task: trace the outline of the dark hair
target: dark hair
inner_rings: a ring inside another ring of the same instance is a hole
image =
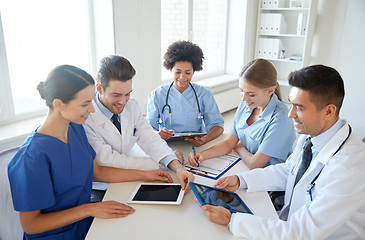
[[[261,89],[266,89],[275,86],[275,93],[280,101],[282,101],[281,93],[280,90],[280,86],[277,81],[277,72],[275,68],[272,63],[264,59],[254,59],[245,66],[241,71],[239,75],[240,79],[242,77],[248,82],[254,86]]]
[[[338,72],[333,68],[327,66],[321,65],[312,65],[304,68],[290,73],[288,78],[290,86],[300,88],[300,89],[309,91],[312,104],[313,103],[319,111],[329,104],[334,104],[336,107],[336,114],[339,115],[340,108],[341,108],[345,93],[343,80]]]
[[[104,90],[108,87],[110,79],[111,80],[118,80],[124,82],[130,80],[135,76],[136,72],[135,70],[129,61],[125,58],[121,56],[115,55],[109,55],[111,56],[104,57],[100,62],[100,66],[98,74],[98,81],[102,86]]]
[[[45,81],[38,84],[37,88],[39,92],[42,99],[46,100],[46,104],[49,108],[53,108],[53,100],[59,99],[66,104],[70,101],[74,99],[76,94],[81,90],[90,85],[94,85],[95,83],[93,78],[88,73],[81,69],[74,66],[68,65],[60,65],[52,70],[48,75]]]
[[[164,61],[163,66],[168,70],[173,68],[176,62],[182,61],[186,61],[192,63],[192,65],[194,72],[202,70],[202,63],[204,58],[202,50],[199,46],[188,41],[176,41],[169,46],[166,53],[164,55]]]

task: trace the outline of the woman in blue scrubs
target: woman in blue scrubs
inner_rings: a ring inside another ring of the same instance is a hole
[[[88,141],[82,125],[94,109],[91,102],[95,93],[94,80],[87,72],[73,66],[63,65],[52,70],[48,76],[46,81],[39,84],[38,89],[42,98],[46,100],[46,105],[50,108],[45,122],[28,136],[25,142],[8,165],[8,173],[14,207],[19,212],[21,223],[24,230],[24,239],[84,239],[92,221],[92,217],[103,218],[115,218],[124,217],[133,213],[134,209],[124,204],[113,201],[90,203],[90,198],[93,179],[97,181],[116,182],[142,180],[155,180],[171,182],[171,177],[161,170],[151,171],[145,175],[142,175],[144,171],[118,169],[98,166],[94,161],[95,153]]]
[[[264,167],[273,164],[281,163],[285,161],[291,152],[295,137],[293,122],[288,117],[289,108],[281,101],[280,89],[277,80],[277,73],[274,67],[269,61],[262,59],[256,59],[247,64],[240,73],[239,86],[241,90],[242,101],[237,110],[228,137],[220,143],[198,154],[196,160],[193,153],[189,153],[189,161],[194,166],[207,159],[224,155],[236,149],[241,158],[250,169]]]
[[[170,45],[164,56],[164,67],[169,70],[174,82],[163,85],[150,93],[148,100],[148,110],[147,119],[154,129],[158,130],[161,138],[166,139],[172,136],[174,132],[179,133],[187,132],[200,133],[208,133],[204,137],[186,138],[185,140],[190,142],[195,146],[200,146],[218,137],[223,132],[224,122],[214,98],[212,92],[207,88],[191,82],[194,72],[202,70],[203,53],[199,46],[188,41],[177,41]]]

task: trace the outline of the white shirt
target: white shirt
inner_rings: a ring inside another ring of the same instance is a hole
[[[307,137],[305,134],[299,137],[297,146],[292,154],[285,163],[254,170],[240,174],[247,184],[247,192],[260,191],[273,191],[286,190],[285,203],[279,219],[272,219],[246,214],[235,214],[231,221],[231,230],[234,235],[252,239],[365,239],[365,163],[364,159],[365,153],[365,145],[352,135],[335,156],[336,151],[349,134],[349,126],[344,120],[340,120],[330,130],[323,133],[330,138],[322,147],[317,142],[318,153],[314,157],[309,167],[294,189],[293,188],[295,177],[300,163],[302,148]],[[312,201],[308,189],[312,181],[322,169],[312,189]],[[340,123],[340,128],[332,134],[330,133],[338,127]]]
[[[121,126],[121,134],[110,120],[110,116],[106,116],[101,109],[106,110],[96,104],[98,100],[98,94],[96,94],[93,101],[95,112],[90,114],[84,125],[89,142],[96,152],[96,160],[99,165],[121,168],[137,169],[146,170],[150,170],[158,168],[158,162],[166,166],[173,160],[177,158],[173,152],[168,146],[152,128],[143,116],[139,109],[139,106],[136,100],[132,98],[128,101],[123,110],[119,115]],[[132,157],[127,155],[136,142],[141,148],[150,158]]]

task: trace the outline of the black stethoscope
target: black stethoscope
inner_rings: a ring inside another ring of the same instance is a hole
[[[166,102],[164,106],[162,108],[162,112],[161,112],[163,124],[166,128],[166,125],[164,113],[165,108],[168,108],[169,113],[169,117],[170,127],[170,129],[172,125],[171,114],[171,107],[168,103],[168,99],[171,88],[172,87],[174,82],[172,82],[169,87],[167,93],[166,98]],[[196,92],[192,84],[190,83],[188,84],[191,86],[195,96],[199,112],[199,113],[197,117],[199,119],[203,119],[203,115],[202,117],[199,101]]]

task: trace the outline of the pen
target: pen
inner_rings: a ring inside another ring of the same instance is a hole
[[[209,173],[209,172],[195,168],[189,166],[189,171],[198,172],[200,172],[206,175],[210,174]]]
[[[309,192],[310,200],[313,201],[312,196],[312,189],[309,189],[308,194]]]
[[[194,155],[194,157],[198,167],[199,167],[199,163],[197,158],[196,155],[196,151],[194,146],[192,144],[192,148]]]
[[[136,128],[134,128],[133,135],[134,137],[136,133]]]
[[[206,176],[208,174],[206,173],[195,170],[192,170],[191,168],[190,172],[203,176]]]
[[[308,190],[307,191],[310,197],[310,200],[313,201],[312,192],[313,186],[314,188],[314,183],[312,183],[308,186]]]

